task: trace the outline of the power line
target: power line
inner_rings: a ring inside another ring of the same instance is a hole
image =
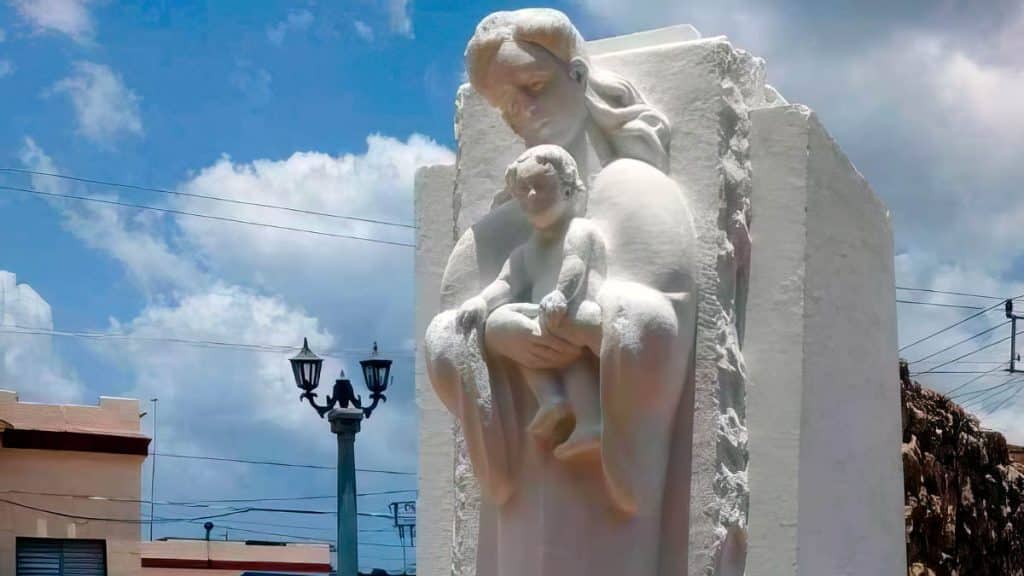
[[[947,362],[935,366],[927,370],[913,374],[917,376],[924,374],[933,373],[938,369],[954,362],[975,354],[996,345],[1010,340],[1013,336],[1013,335],[1004,338],[981,347]],[[1024,330],[1020,332],[1016,333],[1016,335],[1024,334]]]
[[[999,410],[1000,408],[1008,403],[1018,396],[1024,390],[1024,386],[1018,386],[1017,390],[1011,395],[1007,398],[1003,400],[992,408],[987,411],[986,410],[986,414],[990,414]]]
[[[1003,382],[995,386],[974,392],[962,395],[961,398],[968,396],[976,396],[962,404],[965,408],[973,404],[979,405],[983,404],[986,400],[998,395],[1000,391],[1004,390],[1009,386],[1021,382],[1024,378],[1015,378],[1012,375]]]
[[[253,502],[276,501],[294,501],[311,500],[336,499],[336,495],[320,495],[316,496],[277,497],[259,498],[231,499],[208,499],[191,501],[193,503],[242,503]],[[364,497],[405,493],[417,493],[418,489],[406,489],[404,490],[392,490],[365,492],[356,494],[357,497]]]
[[[969,385],[993,373],[1002,368],[1002,364],[1001,364],[994,367],[981,375],[967,380],[945,394],[946,397],[951,399],[955,393]]]
[[[348,234],[344,234],[266,223],[223,216],[218,216],[182,210],[130,203],[100,198],[47,192],[30,188],[24,188],[0,185],[0,190],[14,191],[50,197],[78,200],[143,210],[148,210],[177,215],[208,219],[217,221],[228,222],[295,232],[299,232],[329,237],[362,241],[411,248],[416,248],[413,243],[384,240]]]
[[[335,466],[308,464],[290,463],[277,461],[244,459],[198,455],[189,455],[166,453],[151,453],[150,455],[173,458],[238,463],[284,467],[326,470],[336,470]],[[381,469],[360,468],[356,468],[357,472],[384,474],[393,475],[410,475],[415,476],[417,472],[411,472]]]
[[[128,503],[153,504],[164,506],[199,507],[211,507],[206,504],[250,503],[255,502],[323,500],[335,499],[337,495],[280,497],[233,499],[170,500],[164,501],[96,495],[21,490],[0,490],[0,494],[12,494],[83,499],[97,501],[104,501]],[[408,493],[417,493],[418,489],[408,489],[406,490],[393,490],[357,493],[357,497],[365,497],[389,494]]]
[[[989,333],[997,329],[1010,323],[1009,320],[991,327],[983,331],[966,338],[954,344],[916,360],[909,363],[914,364],[922,362],[969,341]]]
[[[976,409],[983,410],[987,406],[991,406],[1013,395],[1014,389],[1011,385],[1017,382],[1008,382],[1005,386],[982,397],[976,398],[966,403],[971,405]],[[1011,394],[1006,395],[1007,391]]]
[[[118,333],[87,331],[69,331],[30,327],[13,324],[0,324],[0,333],[65,337],[94,340],[113,340],[134,341],[152,343],[168,343],[186,345],[204,348],[228,348],[258,352],[277,353],[294,353],[301,347],[297,346],[266,344],[256,344],[187,338],[146,336]],[[346,356],[365,355],[367,350],[359,349],[342,349],[318,354],[327,358],[341,359]],[[388,355],[399,357],[414,357],[413,352],[406,350],[397,349]]]
[[[1002,382],[996,385],[986,388],[969,392],[965,392],[951,396],[950,399],[956,399],[963,400],[969,397],[975,397],[980,394],[1001,388],[1007,385],[1007,383],[1014,379],[1014,376],[1009,376]],[[971,400],[966,402],[973,401]]]
[[[962,309],[981,310],[983,307],[975,306],[959,305],[918,301],[910,300],[905,300],[897,299],[895,302],[905,304],[913,304],[929,306]]]
[[[186,192],[94,179],[62,174],[6,167],[0,167],[0,171],[57,178],[65,180],[140,191],[151,192],[181,197],[197,198],[228,203],[270,209],[274,209],[303,214],[404,228],[415,229],[415,225],[377,219],[310,210],[281,205],[241,200],[217,196]]]
[[[912,343],[899,348],[900,352],[930,339],[967,322],[984,314],[999,307],[1001,303],[996,303],[990,307],[977,312],[955,323],[919,339]]]
[[[985,374],[990,373],[987,371],[982,371],[974,370],[976,371],[964,370],[940,370],[936,371],[928,371],[927,374]]]
[[[989,361],[972,361],[965,360],[961,361],[954,362],[954,364],[975,365],[1005,365],[1007,361],[997,361],[993,360]],[[931,362],[941,362],[941,360],[934,360]]]
[[[80,515],[67,513],[30,505],[6,499],[0,498],[0,502],[2,502],[13,506],[71,519],[120,523],[141,524],[147,524],[154,520],[151,519],[139,519],[119,518],[97,517]],[[157,522],[190,522],[200,520],[205,520],[219,518],[244,513],[250,511],[249,509],[241,509],[218,514],[189,518],[164,518],[156,519]]]
[[[1005,298],[994,296],[962,292],[941,290],[925,288],[918,288],[895,286],[897,290],[932,293],[980,298],[1004,301]]]

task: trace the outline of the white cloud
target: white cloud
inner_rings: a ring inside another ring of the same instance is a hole
[[[285,19],[272,26],[268,26],[266,30],[266,34],[270,42],[276,45],[282,45],[286,37],[289,32],[301,32],[309,28],[315,20],[314,15],[307,9],[291,10]]]
[[[135,376],[138,397],[160,397],[162,407],[199,420],[221,411],[228,405],[252,425],[294,429],[305,421],[305,414],[288,401],[298,396],[287,360],[294,352],[269,352],[148,342],[136,340],[111,345],[97,344]],[[335,338],[321,326],[317,319],[275,297],[261,295],[239,287],[219,283],[170,303],[151,304],[128,322],[111,321],[110,331],[138,338],[175,338],[257,345],[294,346],[308,336],[312,347],[323,352],[334,348]],[[328,382],[341,365],[330,360],[324,370],[324,381]],[[199,424],[193,419],[188,426],[215,427],[227,424],[209,421]],[[184,440],[192,436],[187,429],[178,433]]]
[[[34,329],[48,331],[54,328],[51,309],[48,303],[27,284],[18,284],[14,273],[0,269],[0,349],[0,388],[18,391],[21,400],[70,403],[82,400],[83,388],[73,372],[69,369],[53,349],[52,336],[45,334],[9,333],[14,332],[30,332]]]
[[[0,79],[10,75],[15,71],[15,67],[13,63],[9,60],[5,59],[0,59]]]
[[[414,37],[413,25],[410,13],[412,8],[412,0],[388,0],[388,9],[391,31],[400,35],[410,38]]]
[[[88,42],[94,37],[94,22],[89,10],[90,0],[12,0],[13,7],[23,19],[31,25],[36,32],[44,32],[51,31],[64,34],[78,42]]]
[[[374,30],[366,23],[360,20],[356,20],[352,23],[358,36],[369,43],[374,40],[375,36]]]
[[[161,216],[148,212],[132,212],[126,208],[72,200],[49,199],[50,203],[61,211],[65,219],[64,226],[91,247],[109,254],[123,264],[128,275],[149,296],[165,291],[177,292],[205,284],[207,280],[195,262],[178,254],[170,243],[160,235]],[[26,138],[19,156],[23,166],[34,171],[61,174],[59,167],[32,138]],[[110,195],[100,196],[86,194],[84,190],[71,188],[66,181],[42,175],[33,175],[31,179],[33,188],[52,194],[68,194],[83,195],[112,200],[117,198]]]
[[[377,135],[368,137],[366,153],[335,156],[318,152],[298,152],[283,160],[259,160],[240,165],[224,158],[203,169],[180,187],[184,191],[321,212],[408,223],[412,222],[412,190],[415,171],[421,165],[453,162],[452,151],[422,136],[414,135],[404,141]],[[258,285],[277,293],[302,294],[337,292],[330,282],[345,283],[345,294],[380,291],[366,276],[380,270],[380,262],[406,261],[410,249],[254,227],[226,225],[212,221],[179,220],[184,240],[216,274],[237,283]],[[365,223],[268,210],[252,206],[218,205],[192,198],[178,203],[184,209],[299,228],[407,242],[413,238],[410,230]],[[328,266],[326,262],[344,262],[344,270]]]
[[[944,54],[935,79],[941,101],[953,113],[961,113],[970,122],[976,123],[987,132],[1006,138],[1024,139],[1024,85],[1024,65],[987,65],[958,50]]]
[[[76,114],[78,131],[95,143],[109,144],[127,135],[141,136],[143,132],[139,109],[139,98],[135,93],[126,87],[121,76],[105,65],[84,61],[75,62],[72,75],[58,82],[51,91],[66,94],[70,99]]]

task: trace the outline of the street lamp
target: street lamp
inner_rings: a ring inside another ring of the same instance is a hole
[[[391,360],[378,358],[378,345],[374,343],[371,357],[360,362],[371,403],[364,407],[360,396],[355,395],[352,385],[343,372],[335,382],[332,394],[327,396],[325,405],[319,405],[316,400],[323,359],[310,350],[308,340],[304,338],[303,347],[297,355],[290,359],[296,385],[301,390],[300,401],[305,400],[313,407],[322,419],[326,414],[333,433],[337,435],[338,449],[338,480],[337,484],[338,520],[338,576],[358,576],[358,552],[356,486],[354,455],[354,436],[360,431],[362,418],[369,418],[379,402],[386,401],[385,392],[390,381]]]

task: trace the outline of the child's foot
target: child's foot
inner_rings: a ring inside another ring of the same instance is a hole
[[[538,411],[528,427],[528,431],[537,438],[555,445],[567,437],[571,433],[574,418],[569,405],[562,401],[539,405]]]
[[[599,457],[600,449],[601,430],[599,426],[590,426],[588,427],[578,427],[565,442],[557,446],[553,452],[556,458],[563,461],[574,461],[594,459]]]

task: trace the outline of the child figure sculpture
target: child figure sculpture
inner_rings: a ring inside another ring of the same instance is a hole
[[[488,314],[499,306],[513,302],[538,303],[539,330],[546,331],[571,323],[587,324],[592,328],[600,328],[600,310],[594,299],[606,274],[605,241],[590,219],[579,217],[586,193],[572,155],[557,145],[541,145],[528,149],[506,170],[506,194],[517,200],[534,230],[527,242],[514,249],[495,281],[461,306],[457,314],[457,322],[464,329],[482,325]],[[554,455],[562,461],[594,456],[600,449],[601,424],[598,361],[599,352],[592,341],[585,346],[581,357],[560,371],[522,367],[524,377],[538,403],[538,411],[527,429],[531,434],[554,448]]]

